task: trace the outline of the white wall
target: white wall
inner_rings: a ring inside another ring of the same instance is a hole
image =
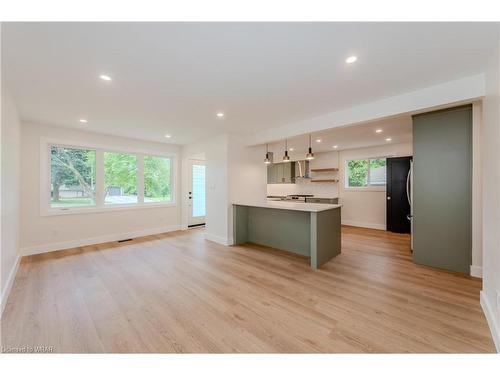
[[[483,189],[482,193],[483,209],[483,289],[481,293],[481,303],[489,324],[498,351],[500,351],[500,197],[500,95],[499,91],[500,81],[500,59],[499,55],[500,41],[498,41],[496,52],[492,57],[486,75],[486,95],[483,101],[482,125],[483,137],[482,149],[483,153],[482,163],[483,167]]]
[[[245,139],[234,136],[228,136],[228,185],[229,189],[228,224],[228,242],[233,244],[233,218],[232,203],[237,202],[250,203],[254,203],[258,204],[266,201],[267,167],[263,162],[265,155],[265,146],[255,146],[249,147],[245,145]]]
[[[183,226],[187,227],[188,208],[187,196],[188,162],[193,155],[204,154],[206,166],[206,221],[205,238],[223,244],[232,244],[232,201],[238,201],[253,202],[264,201],[266,196],[266,184],[267,174],[263,160],[265,152],[263,147],[246,147],[243,139],[232,135],[224,134],[203,141],[184,146],[182,150],[183,168],[183,181],[185,181],[183,191]]]
[[[5,87],[2,87],[1,98],[1,247],[0,251],[1,275],[1,312],[3,312],[10,289],[12,285],[19,260],[19,228],[20,222],[19,218],[20,200],[20,125],[18,112],[9,92]]]
[[[180,154],[180,147],[173,145],[136,140],[58,127],[37,124],[23,123],[21,127],[21,171],[21,193],[23,198],[21,202],[21,233],[20,240],[21,252],[25,254],[49,251],[87,244],[103,242],[180,229],[181,211],[179,202],[180,194],[180,188],[175,192],[177,205],[171,207],[137,208],[126,210],[94,213],[74,214],[51,216],[40,216],[40,138],[53,138],[71,142],[81,142],[100,145],[125,151],[148,151],[162,153],[168,152],[176,156],[178,161]],[[174,164],[174,178],[179,182],[180,175],[178,166]]]

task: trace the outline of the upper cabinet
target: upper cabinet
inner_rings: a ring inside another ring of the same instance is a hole
[[[291,183],[295,183],[295,162],[288,162],[286,163],[277,163],[271,164],[267,166],[267,183],[270,184]]]

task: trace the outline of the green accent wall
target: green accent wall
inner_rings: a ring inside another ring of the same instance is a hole
[[[414,249],[413,258],[415,262],[426,265],[469,274],[471,261],[472,235],[471,217],[472,197],[472,106],[469,105],[413,116],[413,200],[413,233]]]

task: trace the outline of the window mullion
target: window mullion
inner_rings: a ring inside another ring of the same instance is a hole
[[[101,150],[96,150],[96,207],[104,207],[104,195],[105,197],[104,190],[104,159],[103,154],[105,153]]]
[[[137,185],[138,193],[138,203],[143,205],[144,201],[144,155],[138,155],[137,158],[137,181],[138,187]]]
[[[371,163],[370,159],[367,159],[367,166],[368,164],[367,173],[367,187],[370,186],[371,186],[370,173],[371,175]]]

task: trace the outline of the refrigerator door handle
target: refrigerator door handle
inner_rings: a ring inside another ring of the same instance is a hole
[[[407,178],[406,181],[406,193],[408,202],[411,207],[410,190],[410,180],[411,168],[408,172]]]

